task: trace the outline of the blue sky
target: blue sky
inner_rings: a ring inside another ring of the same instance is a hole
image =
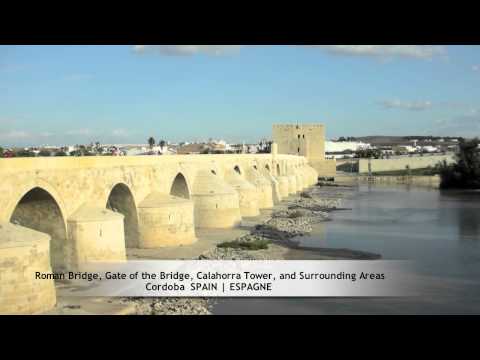
[[[429,135],[480,136],[480,46],[378,45],[251,46],[159,45],[107,46],[94,45],[90,46],[0,46],[0,146],[49,144],[58,145],[99,141],[103,143],[145,143],[149,136],[170,141],[197,140],[220,138],[230,141],[256,141],[271,134],[271,125],[275,123],[324,123],[327,127],[327,137],[377,135]]]

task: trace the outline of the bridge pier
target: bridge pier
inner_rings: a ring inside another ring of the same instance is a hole
[[[272,196],[273,204],[277,204],[281,202],[282,201],[282,197],[280,193],[279,184],[276,178],[271,174],[269,170],[265,169],[261,171],[261,173],[264,177],[270,183],[272,191]]]
[[[318,182],[318,174],[316,170],[311,167],[311,166],[307,164],[305,167],[308,173],[310,174],[311,178],[311,185],[316,185]]]
[[[202,170],[197,174],[192,194],[192,198],[194,202],[194,212],[195,226],[199,228],[231,228],[236,226],[241,223],[241,218],[239,200],[239,194],[213,171]]]
[[[293,171],[295,172],[296,182],[297,189],[296,190],[297,192],[301,192],[305,187],[304,185],[304,181],[303,177],[298,168],[297,168]]]
[[[189,245],[197,241],[195,234],[194,215],[194,206],[193,201],[175,196],[156,193],[152,193],[138,205],[139,227],[139,236],[138,247],[145,249],[184,245]]]
[[[258,194],[259,208],[262,209],[269,209],[274,206],[273,197],[273,193],[272,186],[269,180],[266,179],[260,172],[256,166],[255,167],[247,169],[246,174],[247,180],[255,186],[257,190]]]
[[[239,196],[239,200],[240,212],[242,217],[253,217],[259,215],[258,192],[254,185],[245,180],[240,173],[234,170],[228,170],[225,175],[225,181],[237,192]]]
[[[303,178],[304,188],[310,187],[313,183],[312,179],[312,175],[303,164],[299,167],[299,171]]]
[[[296,176],[293,174],[289,175],[288,174],[289,190],[289,194],[296,194],[297,192],[297,183]]]
[[[0,314],[39,314],[50,310],[56,305],[56,292],[53,280],[35,280],[35,272],[52,273],[50,254],[50,236],[43,233],[9,223],[0,223]]]
[[[276,176],[277,182],[278,180],[279,191],[282,198],[286,198],[288,197],[290,193],[289,188],[289,180],[287,176]]]
[[[84,205],[68,218],[67,222],[69,245],[66,249],[66,266],[68,270],[82,270],[84,265],[94,261],[105,262],[121,262],[126,261],[126,250],[124,226],[124,215],[102,208],[89,205]]]

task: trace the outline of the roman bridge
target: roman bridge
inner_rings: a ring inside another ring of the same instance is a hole
[[[276,154],[275,143],[272,154],[111,157],[65,157],[0,159],[0,313],[39,313],[53,307],[56,301],[53,282],[34,280],[34,272],[67,271],[80,271],[83,264],[94,261],[126,261],[126,248],[157,248],[192,244],[196,241],[195,228],[229,228],[238,225],[242,218],[258,215],[260,209],[270,208],[289,195],[300,191],[316,182],[318,175],[302,156]]]

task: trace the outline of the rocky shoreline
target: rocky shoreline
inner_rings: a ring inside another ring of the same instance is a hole
[[[267,220],[253,227],[249,234],[240,237],[231,242],[232,246],[216,246],[200,255],[197,259],[202,260],[281,260],[289,249],[299,249],[299,243],[297,237],[311,234],[314,224],[331,220],[330,213],[339,210],[346,210],[341,207],[344,194],[335,187],[335,191],[319,186],[315,186],[301,193],[299,197],[291,198],[279,207],[275,208]],[[135,305],[137,315],[204,315],[211,314],[211,309],[214,303],[212,299],[188,298],[132,298],[120,300]],[[379,257],[372,254],[363,253],[347,250],[317,249],[314,251],[324,251],[326,256],[359,259],[374,259]],[[268,244],[267,248],[255,250],[247,250],[257,243]]]

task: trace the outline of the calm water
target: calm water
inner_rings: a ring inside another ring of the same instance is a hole
[[[333,221],[316,226],[312,236],[302,238],[302,245],[311,247],[345,248],[380,253],[384,259],[406,259],[414,261],[417,274],[422,280],[422,296],[417,298],[388,299],[220,299],[214,309],[214,313],[225,314],[433,314],[480,314],[480,192],[441,191],[421,188],[369,186],[365,185],[349,192],[344,205],[352,210],[333,213]],[[304,254],[310,259],[315,256],[310,252]]]

